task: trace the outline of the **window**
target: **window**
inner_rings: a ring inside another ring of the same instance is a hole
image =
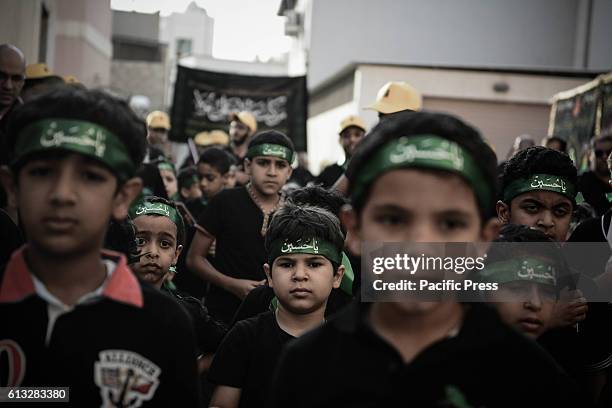
[[[191,54],[192,50],[192,39],[178,38],[176,41],[176,53],[182,55],[187,55]]]

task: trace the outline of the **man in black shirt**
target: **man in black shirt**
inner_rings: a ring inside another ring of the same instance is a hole
[[[242,299],[255,287],[265,283],[265,277],[262,266],[265,262],[264,238],[271,213],[280,207],[283,201],[280,192],[290,176],[294,150],[293,144],[289,138],[281,133],[273,131],[259,133],[250,143],[245,162],[247,172],[251,178],[251,182],[246,186],[222,191],[211,200],[198,222],[199,227],[189,250],[187,258],[187,267],[212,285],[206,299],[206,305],[212,315],[226,323],[230,322]],[[210,263],[205,257],[215,239],[216,245],[214,264]]]
[[[279,363],[271,395],[273,407],[384,406],[485,406],[489,407],[537,405],[558,406],[577,406],[571,384],[552,361],[534,344],[503,324],[495,312],[483,306],[462,304],[451,298],[440,302],[401,301],[354,305],[320,328],[287,345]],[[353,158],[347,172],[353,209],[342,214],[350,239],[374,242],[461,242],[490,241],[496,234],[496,223],[490,216],[495,200],[496,156],[475,129],[448,115],[416,112],[400,112],[384,120],[371,132]]]
[[[272,375],[282,348],[288,341],[323,323],[327,301],[333,288],[339,288],[344,269],[341,263],[344,238],[337,217],[322,208],[306,206],[299,207],[288,203],[274,215],[266,239],[268,260],[264,267],[269,282],[278,300],[278,306],[275,312],[270,311],[237,323],[224,340],[215,356],[208,379],[217,386],[211,402],[211,406],[234,407],[263,407],[268,394]]]
[[[365,124],[361,118],[355,115],[350,115],[342,120],[340,124],[339,133],[340,137],[339,140],[345,154],[345,162],[341,165],[335,163],[325,168],[317,178],[317,182],[321,184],[325,188],[331,188],[345,171],[348,165],[350,159],[357,145],[365,135],[366,128]]]
[[[582,192],[585,201],[591,205],[595,210],[598,216],[603,215],[611,206],[610,201],[612,198],[612,187],[610,184],[610,173],[607,166],[607,159],[612,151],[612,136],[608,135],[593,139],[591,143],[592,146],[589,159],[590,165],[590,170],[582,174],[579,180],[579,191]]]

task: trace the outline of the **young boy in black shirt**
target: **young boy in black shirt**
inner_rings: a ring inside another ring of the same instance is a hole
[[[231,321],[242,299],[255,287],[265,283],[265,276],[262,266],[265,262],[264,238],[270,215],[283,204],[281,190],[291,175],[291,165],[294,155],[294,146],[290,139],[282,133],[268,130],[257,135],[250,141],[245,166],[252,180],[245,186],[222,191],[213,198],[198,221],[198,228],[187,257],[187,267],[212,285],[206,299],[206,305],[213,316],[227,323]],[[214,264],[210,263],[205,257],[214,241],[216,245]]]
[[[124,256],[101,249],[109,220],[126,218],[130,202],[140,193],[141,181],[133,176],[144,155],[145,126],[125,104],[101,92],[68,88],[47,93],[16,110],[8,132],[11,168],[2,172],[2,181],[19,205],[21,221],[27,236],[27,245],[15,253],[0,278],[0,341],[15,351],[2,371],[10,374],[9,386],[70,386],[70,406],[80,407],[103,406],[198,406],[199,398],[197,379],[195,340],[189,316],[175,302],[147,285],[141,285],[129,269]]]
[[[201,154],[197,165],[197,169],[200,181],[199,185],[203,195],[209,201],[216,195],[226,187],[229,176],[231,161],[230,155],[225,151],[216,147],[212,147],[207,149]]]
[[[450,299],[442,302],[383,302],[368,304],[356,303],[321,327],[288,344],[279,363],[272,389],[273,407],[367,406],[470,406],[474,407],[561,406],[578,406],[569,381],[547,355],[530,341],[501,322],[493,309],[477,304],[466,305]],[[496,156],[476,130],[451,116],[431,113],[400,112],[378,124],[357,149],[347,171],[353,209],[342,214],[350,236],[362,242],[462,242],[491,241],[496,235],[496,224],[490,217],[495,197]]]
[[[278,306],[275,312],[270,311],[237,323],[224,340],[214,359],[208,379],[217,386],[211,402],[211,406],[230,407],[263,407],[268,394],[272,374],[282,348],[288,341],[323,323],[327,300],[333,288],[338,288],[344,271],[341,264],[344,239],[337,217],[324,209],[307,206],[299,207],[292,204],[287,204],[273,216],[266,238],[268,261],[264,266],[269,284],[278,300]]]

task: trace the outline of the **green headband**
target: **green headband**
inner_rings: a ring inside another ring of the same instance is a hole
[[[486,210],[490,205],[492,194],[489,184],[485,179],[472,157],[464,148],[454,142],[436,135],[426,134],[409,137],[405,136],[390,141],[373,156],[356,176],[352,193],[353,200],[364,194],[367,186],[383,173],[391,170],[410,167],[418,167],[449,171],[456,173],[464,177],[471,185],[481,206]]]
[[[563,195],[574,201],[577,193],[575,185],[562,177],[545,174],[535,174],[526,179],[519,179],[512,182],[504,189],[503,196],[503,201],[508,203],[517,196],[526,192],[533,191],[549,191],[558,193]]]
[[[287,240],[276,240],[271,243],[269,255],[269,265],[271,266],[276,258],[284,255],[293,254],[307,254],[320,255],[337,264],[341,264],[343,259],[342,255],[342,251],[338,250],[334,245],[327,241],[316,238],[309,239],[301,239],[294,242],[290,242]]]
[[[479,272],[480,280],[491,282],[504,283],[516,281],[530,281],[542,284],[556,286],[558,273],[556,268],[552,263],[536,258],[523,257],[525,258],[517,258],[496,262],[486,265],[485,269]]]
[[[175,173],[175,169],[173,165],[171,163],[165,162],[159,162],[157,166],[159,170],[168,170],[173,172],[174,173]]]
[[[246,157],[251,158],[259,156],[270,156],[280,158],[286,160],[292,165],[294,153],[291,149],[281,145],[265,143],[250,147],[247,152]]]
[[[129,215],[132,220],[136,219],[138,217],[148,215],[160,215],[169,218],[177,227],[177,235],[180,230],[184,230],[184,225],[182,217],[178,211],[173,207],[161,202],[151,202],[146,198],[142,198],[132,205],[129,210]]]
[[[135,173],[136,167],[129,155],[126,147],[120,139],[108,130],[96,124],[86,121],[62,119],[44,119],[36,122],[24,128],[19,134],[15,147],[15,157],[14,164],[29,154],[52,149],[66,150],[82,154],[96,159],[106,165],[122,181],[129,179]]]
[[[193,185],[195,184],[199,184],[199,179],[197,175],[194,174],[190,177],[180,179],[179,186],[181,188],[189,188]]]

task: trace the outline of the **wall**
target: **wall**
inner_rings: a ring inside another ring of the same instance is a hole
[[[125,97],[133,95],[143,95],[149,97],[151,104],[151,110],[159,109],[164,110],[164,95],[166,80],[166,72],[164,62],[155,63],[143,61],[125,61],[113,60],[111,64],[111,89]]]

